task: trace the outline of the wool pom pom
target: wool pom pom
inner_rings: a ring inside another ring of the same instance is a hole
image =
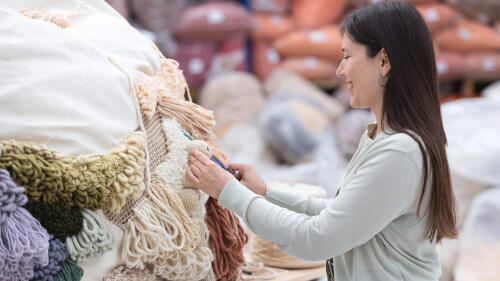
[[[51,205],[41,202],[32,202],[30,201],[24,206],[41,224],[50,233],[54,235],[54,237],[62,241],[66,241],[66,237],[78,234],[82,228],[83,222],[83,217],[82,210],[74,206],[70,206],[62,204],[57,204]]]
[[[131,280],[152,281],[156,281],[161,279],[158,277],[147,268],[141,269],[143,270],[133,268],[129,268],[125,266],[120,266],[116,268],[111,272],[104,277],[104,281],[126,281]]]
[[[61,268],[61,270],[55,275],[53,280],[56,281],[79,281],[82,279],[83,275],[83,269],[76,264],[69,258],[67,258],[60,264]]]
[[[66,245],[70,258],[78,264],[90,258],[93,258],[101,256],[106,252],[112,249],[114,245],[114,238],[111,232],[107,228],[98,214],[88,209],[83,209],[83,224],[81,232],[76,235],[66,238]]]
[[[10,177],[9,172],[5,170],[0,168],[0,225],[7,219],[10,214],[18,209],[18,207],[23,206],[28,200],[26,195],[24,194],[25,188],[14,183]]]
[[[48,265],[49,236],[46,230],[40,224],[26,209],[19,207],[16,211],[12,213],[3,223],[0,227],[0,280],[26,280],[31,278],[35,275],[33,269],[35,264]]]
[[[60,263],[62,263],[68,256],[68,252],[64,244],[60,240],[56,238],[52,235],[50,235],[49,246],[49,250],[48,254],[49,260],[48,264],[44,266],[39,264],[35,264],[34,271],[34,277],[29,280],[38,281],[53,281],[54,277],[61,269]]]

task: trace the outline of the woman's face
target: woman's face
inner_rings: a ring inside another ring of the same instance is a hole
[[[349,92],[351,96],[350,103],[353,108],[373,108],[382,105],[383,89],[377,81],[378,76],[381,72],[382,56],[380,51],[374,58],[367,57],[366,46],[355,42],[351,39],[349,33],[345,32],[342,44],[342,50],[344,54],[344,58],[338,68],[336,74],[345,78]],[[385,83],[387,80],[381,77],[381,83]]]

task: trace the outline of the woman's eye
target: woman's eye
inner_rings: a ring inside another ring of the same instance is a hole
[[[350,57],[351,56],[344,56],[344,60],[348,60]]]

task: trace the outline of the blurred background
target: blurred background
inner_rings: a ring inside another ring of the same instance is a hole
[[[215,131],[220,147],[233,162],[244,162],[252,164],[267,182],[290,183],[321,187],[328,198],[333,197],[346,166],[356,149],[366,125],[376,120],[370,111],[350,108],[350,97],[342,80],[335,76],[335,72],[342,57],[339,27],[350,11],[377,1],[355,0],[263,0],[229,1],[157,0],[107,0],[113,7],[136,28],[155,43],[165,55],[178,61],[188,83],[193,101],[214,112],[216,123]],[[500,0],[411,0],[426,21],[433,39],[442,101],[442,112],[449,144],[448,152],[459,209],[460,238],[452,241],[446,240],[438,247],[443,270],[442,280],[500,280]]]

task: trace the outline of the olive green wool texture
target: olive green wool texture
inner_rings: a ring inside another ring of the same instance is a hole
[[[65,241],[67,237],[76,235],[81,231],[83,223],[83,217],[82,210],[74,206],[70,206],[63,204],[57,204],[52,205],[42,202],[38,202],[28,201],[24,207],[30,212],[33,217],[35,217],[48,232],[61,241]]]

